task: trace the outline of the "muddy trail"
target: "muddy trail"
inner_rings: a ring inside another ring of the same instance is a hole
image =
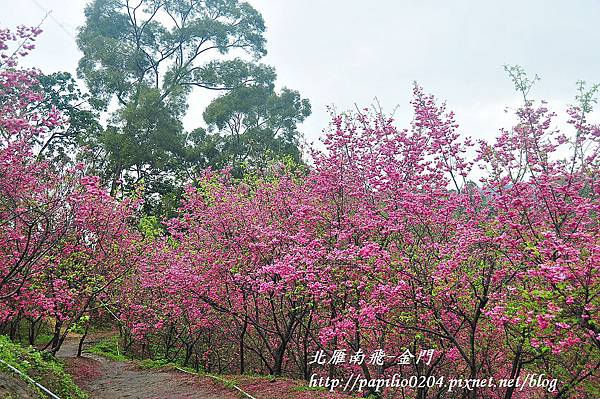
[[[237,393],[217,382],[206,377],[195,376],[172,370],[143,369],[132,362],[118,362],[85,352],[82,357],[77,358],[78,338],[67,338],[57,355],[65,361],[68,370],[73,376],[77,384],[88,393],[92,399],[117,399],[121,398],[136,399],[229,399],[240,398]],[[89,341],[93,342],[98,337],[91,337]]]

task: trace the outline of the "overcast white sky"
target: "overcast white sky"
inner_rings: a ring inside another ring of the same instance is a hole
[[[600,82],[600,0],[495,1],[443,0],[249,0],[262,13],[267,25],[268,55],[261,61],[277,67],[278,85],[296,89],[311,100],[314,114],[300,127],[309,140],[316,140],[328,123],[327,105],[334,105],[339,110],[371,105],[376,96],[387,111],[400,106],[396,114],[402,126],[409,121],[411,83],[416,80],[428,91],[447,101],[449,108],[455,110],[463,133],[480,138],[493,136],[509,119],[503,111],[506,106],[518,103],[513,87],[502,68],[502,64],[519,64],[542,78],[533,92],[534,97],[549,99],[551,105],[560,106],[573,101],[576,80],[583,79],[589,82]],[[36,25],[50,9],[52,14],[43,24],[44,33],[28,62],[47,72],[66,70],[75,74],[79,54],[75,41],[77,29],[84,21],[83,10],[87,0],[0,0],[0,26]],[[203,106],[210,100],[211,92],[194,92],[186,125],[189,129],[200,123]]]

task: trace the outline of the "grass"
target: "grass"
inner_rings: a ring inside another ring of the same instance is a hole
[[[139,367],[140,367],[144,369],[154,369],[168,367],[173,367],[176,366],[172,363],[164,359],[155,359],[157,360],[149,359],[145,359],[138,362]]]
[[[138,360],[126,355],[120,347],[119,336],[112,336],[114,337],[105,338],[99,341],[94,345],[86,349],[85,352],[92,353],[109,359],[115,361],[130,361],[136,363],[136,365],[143,369],[174,368],[178,366],[178,365],[165,359],[148,359]]]
[[[296,391],[302,392],[311,391],[316,391],[325,392],[329,390],[325,387],[317,386],[301,385],[298,385],[300,386],[295,386],[293,389]]]
[[[53,334],[47,333],[42,333],[38,335],[35,341],[36,346],[39,345],[45,345],[50,342],[53,338]]]
[[[86,349],[86,352],[93,353],[107,358],[116,361],[126,361],[131,360],[119,349],[119,340],[117,336],[114,336],[100,341],[96,344],[90,348]]]
[[[74,382],[71,376],[65,372],[63,363],[50,354],[38,351],[32,347],[25,347],[17,343],[13,342],[6,336],[0,335],[0,359],[32,378],[60,397],[62,398],[81,399],[85,399],[88,397]],[[8,374],[15,374],[0,362],[0,370]],[[32,385],[32,388],[39,393],[41,397],[45,397],[38,388]]]

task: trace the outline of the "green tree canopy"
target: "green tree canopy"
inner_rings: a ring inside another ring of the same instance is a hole
[[[311,110],[308,100],[300,98],[299,92],[283,89],[279,95],[274,91],[275,69],[256,61],[266,54],[263,17],[248,3],[234,0],[95,0],[85,8],[86,21],[78,36],[78,44],[83,54],[78,67],[78,74],[85,82],[100,109],[111,112],[107,128],[96,140],[102,150],[99,172],[114,192],[132,189],[135,184],[143,184],[149,200],[175,197],[182,181],[193,178],[198,170],[209,166],[216,168],[232,166],[240,175],[247,164],[259,168],[269,160],[288,154],[295,160],[301,159],[296,125],[304,120]],[[224,91],[203,114],[209,130],[200,128],[186,134],[181,121],[188,109],[188,100],[193,88]]]
[[[245,61],[240,58],[230,59],[214,59],[235,49],[242,50],[257,59],[266,54],[264,32],[265,28],[262,16],[248,4],[234,0],[211,0],[205,1],[171,0],[95,0],[85,9],[86,21],[78,36],[78,44],[83,53],[78,69],[79,74],[85,81],[93,95],[107,103],[114,97],[124,106],[137,101],[141,87],[152,88],[160,93],[159,100],[179,103],[178,111],[184,111],[182,98],[195,86],[210,89],[225,90],[248,84],[271,84],[275,76],[273,69],[267,66]]]
[[[204,153],[214,157],[203,159],[207,164],[218,168],[232,167],[234,175],[241,175],[246,168],[257,170],[263,169],[272,161],[291,157],[295,163],[301,163],[301,154],[299,147],[300,134],[297,129],[297,125],[310,115],[311,109],[309,101],[301,97],[299,92],[285,88],[278,94],[270,88],[262,87],[244,87],[232,91],[214,100],[205,110],[203,116],[208,126],[208,133],[200,132],[204,146]],[[194,164],[200,165],[201,161]]]
[[[89,148],[94,146],[95,140],[102,130],[98,113],[94,109],[94,101],[89,95],[82,93],[72,75],[67,72],[59,72],[46,75],[42,74],[37,77],[38,84],[36,89],[44,94],[44,100],[34,106],[49,113],[53,107],[60,111],[65,122],[55,127],[50,133],[37,143],[38,156],[66,162],[73,161],[76,156],[86,156],[77,150],[83,147]]]

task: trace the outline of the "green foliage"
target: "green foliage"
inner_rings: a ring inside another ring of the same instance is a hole
[[[99,122],[99,114],[93,110],[96,103],[93,98],[86,94],[82,93],[73,77],[68,72],[59,72],[50,74],[38,76],[38,90],[44,94],[44,99],[38,107],[48,112],[54,107],[64,115],[65,122],[53,130],[43,141],[39,142],[39,155],[56,160],[69,161],[74,154],[87,159],[91,156],[77,151],[80,147],[93,147],[102,132],[102,127]]]
[[[101,340],[93,346],[87,349],[86,352],[87,352],[99,355],[115,361],[126,361],[130,359],[123,353],[120,347],[119,340],[117,336],[105,339]]]
[[[293,388],[295,391],[302,392],[316,391],[320,392],[324,392],[328,390],[326,387],[316,386],[300,385]]]
[[[141,360],[138,364],[141,368],[148,369],[154,369],[166,367],[175,367],[175,365],[167,360],[165,359],[143,359],[145,360]]]
[[[92,93],[107,104],[114,95],[124,104],[136,101],[137,91],[141,86],[152,87],[162,90],[163,98],[171,101],[186,95],[191,86],[219,89],[265,79],[272,80],[272,76],[265,76],[265,68],[240,60],[213,60],[203,64],[208,52],[213,58],[220,54],[226,54],[233,49],[241,49],[258,58],[266,54],[264,32],[265,28],[262,16],[248,4],[236,0],[214,1],[200,1],[172,0],[159,2],[151,0],[144,0],[131,4],[113,0],[95,0],[85,10],[86,22],[78,37],[78,44],[84,55],[79,64],[79,73],[86,81]]]
[[[154,216],[144,216],[140,218],[138,227],[140,231],[144,237],[151,240],[155,238],[159,237],[163,235],[164,231],[163,227],[158,217]]]
[[[38,334],[35,341],[36,345],[45,345],[50,342],[53,338],[53,334],[51,332],[48,332],[44,333]]]
[[[131,192],[141,185],[146,193],[163,195],[172,192],[176,186],[174,171],[178,169],[184,145],[183,127],[179,119],[179,112],[175,106],[164,101],[159,90],[153,88],[139,87],[135,101],[122,106],[113,116],[112,122],[100,139],[100,144],[106,153],[103,173],[105,181],[110,182],[113,194],[119,189]],[[147,208],[154,205],[153,197],[148,197]]]
[[[63,364],[49,353],[40,352],[31,347],[26,348],[18,344],[11,341],[8,337],[0,335],[0,359],[24,373],[47,388],[60,397],[64,398],[79,399],[87,398],[87,396],[73,381],[71,376],[65,372]],[[9,373],[13,373],[4,364],[0,363],[0,370]],[[42,395],[38,388],[32,387],[35,389]]]
[[[69,331],[78,334],[84,334],[86,327],[90,320],[90,316],[88,315],[83,315],[80,319],[75,322],[70,326]]]
[[[276,76],[273,68],[255,62],[265,54],[264,22],[261,15],[247,3],[236,0],[202,1],[170,0],[166,1],[142,0],[133,4],[112,0],[95,0],[85,8],[86,21],[78,36],[78,44],[83,54],[78,67],[78,74],[85,82],[98,109],[107,110],[110,105],[117,105],[106,129],[93,136],[95,148],[93,167],[115,194],[143,187],[145,212],[155,215],[169,215],[177,207],[182,193],[181,186],[195,177],[199,171],[209,167],[217,169],[231,165],[239,176],[246,169],[263,168],[267,161],[288,155],[300,163],[299,135],[295,127],[310,114],[310,104],[295,91],[284,89],[279,95],[272,90]],[[188,98],[194,87],[212,90],[222,90],[227,93],[214,101],[205,113],[210,132],[200,128],[185,133],[181,121],[188,108]],[[234,50],[244,52],[253,57],[252,61],[222,56]],[[236,131],[228,131],[225,127],[230,120],[241,117],[245,120]]]
[[[120,107],[112,116],[110,125],[97,141],[103,152],[102,171],[106,182],[112,186],[112,192],[132,190],[136,184],[143,184],[147,195],[146,208],[150,210],[159,206],[157,197],[167,196],[177,190],[177,173],[181,168],[185,138],[180,120],[187,110],[187,98],[193,87],[220,90],[246,85],[270,85],[276,77],[272,68],[239,59],[220,60],[219,56],[233,49],[241,49],[257,58],[265,54],[264,23],[260,14],[249,5],[235,0],[190,2],[182,0],[161,1],[143,0],[135,5],[113,0],[95,0],[85,9],[86,22],[78,36],[78,44],[83,53],[77,72],[85,82],[99,107],[106,109],[114,98]]]
[[[592,112],[594,107],[598,102],[596,95],[600,89],[600,84],[594,84],[589,88],[587,88],[587,84],[584,80],[580,80],[576,82],[577,88],[578,93],[575,98],[581,108],[582,112],[585,114]]]
[[[515,87],[515,90],[522,95],[525,102],[528,102],[527,96],[536,82],[540,80],[540,78],[537,74],[532,77],[527,76],[527,74],[524,68],[518,65],[508,66],[510,65],[504,65],[504,70],[507,72]]]
[[[244,87],[232,91],[216,99],[208,106],[203,115],[208,126],[210,134],[203,133],[202,137],[211,147],[208,152],[213,158],[207,160],[210,165],[218,168],[231,167],[235,176],[240,176],[248,171],[263,171],[273,160],[301,163],[301,152],[298,147],[301,136],[296,126],[312,113],[309,100],[301,98],[299,92],[285,88],[278,94],[270,87]],[[196,163],[193,155],[190,159]]]

